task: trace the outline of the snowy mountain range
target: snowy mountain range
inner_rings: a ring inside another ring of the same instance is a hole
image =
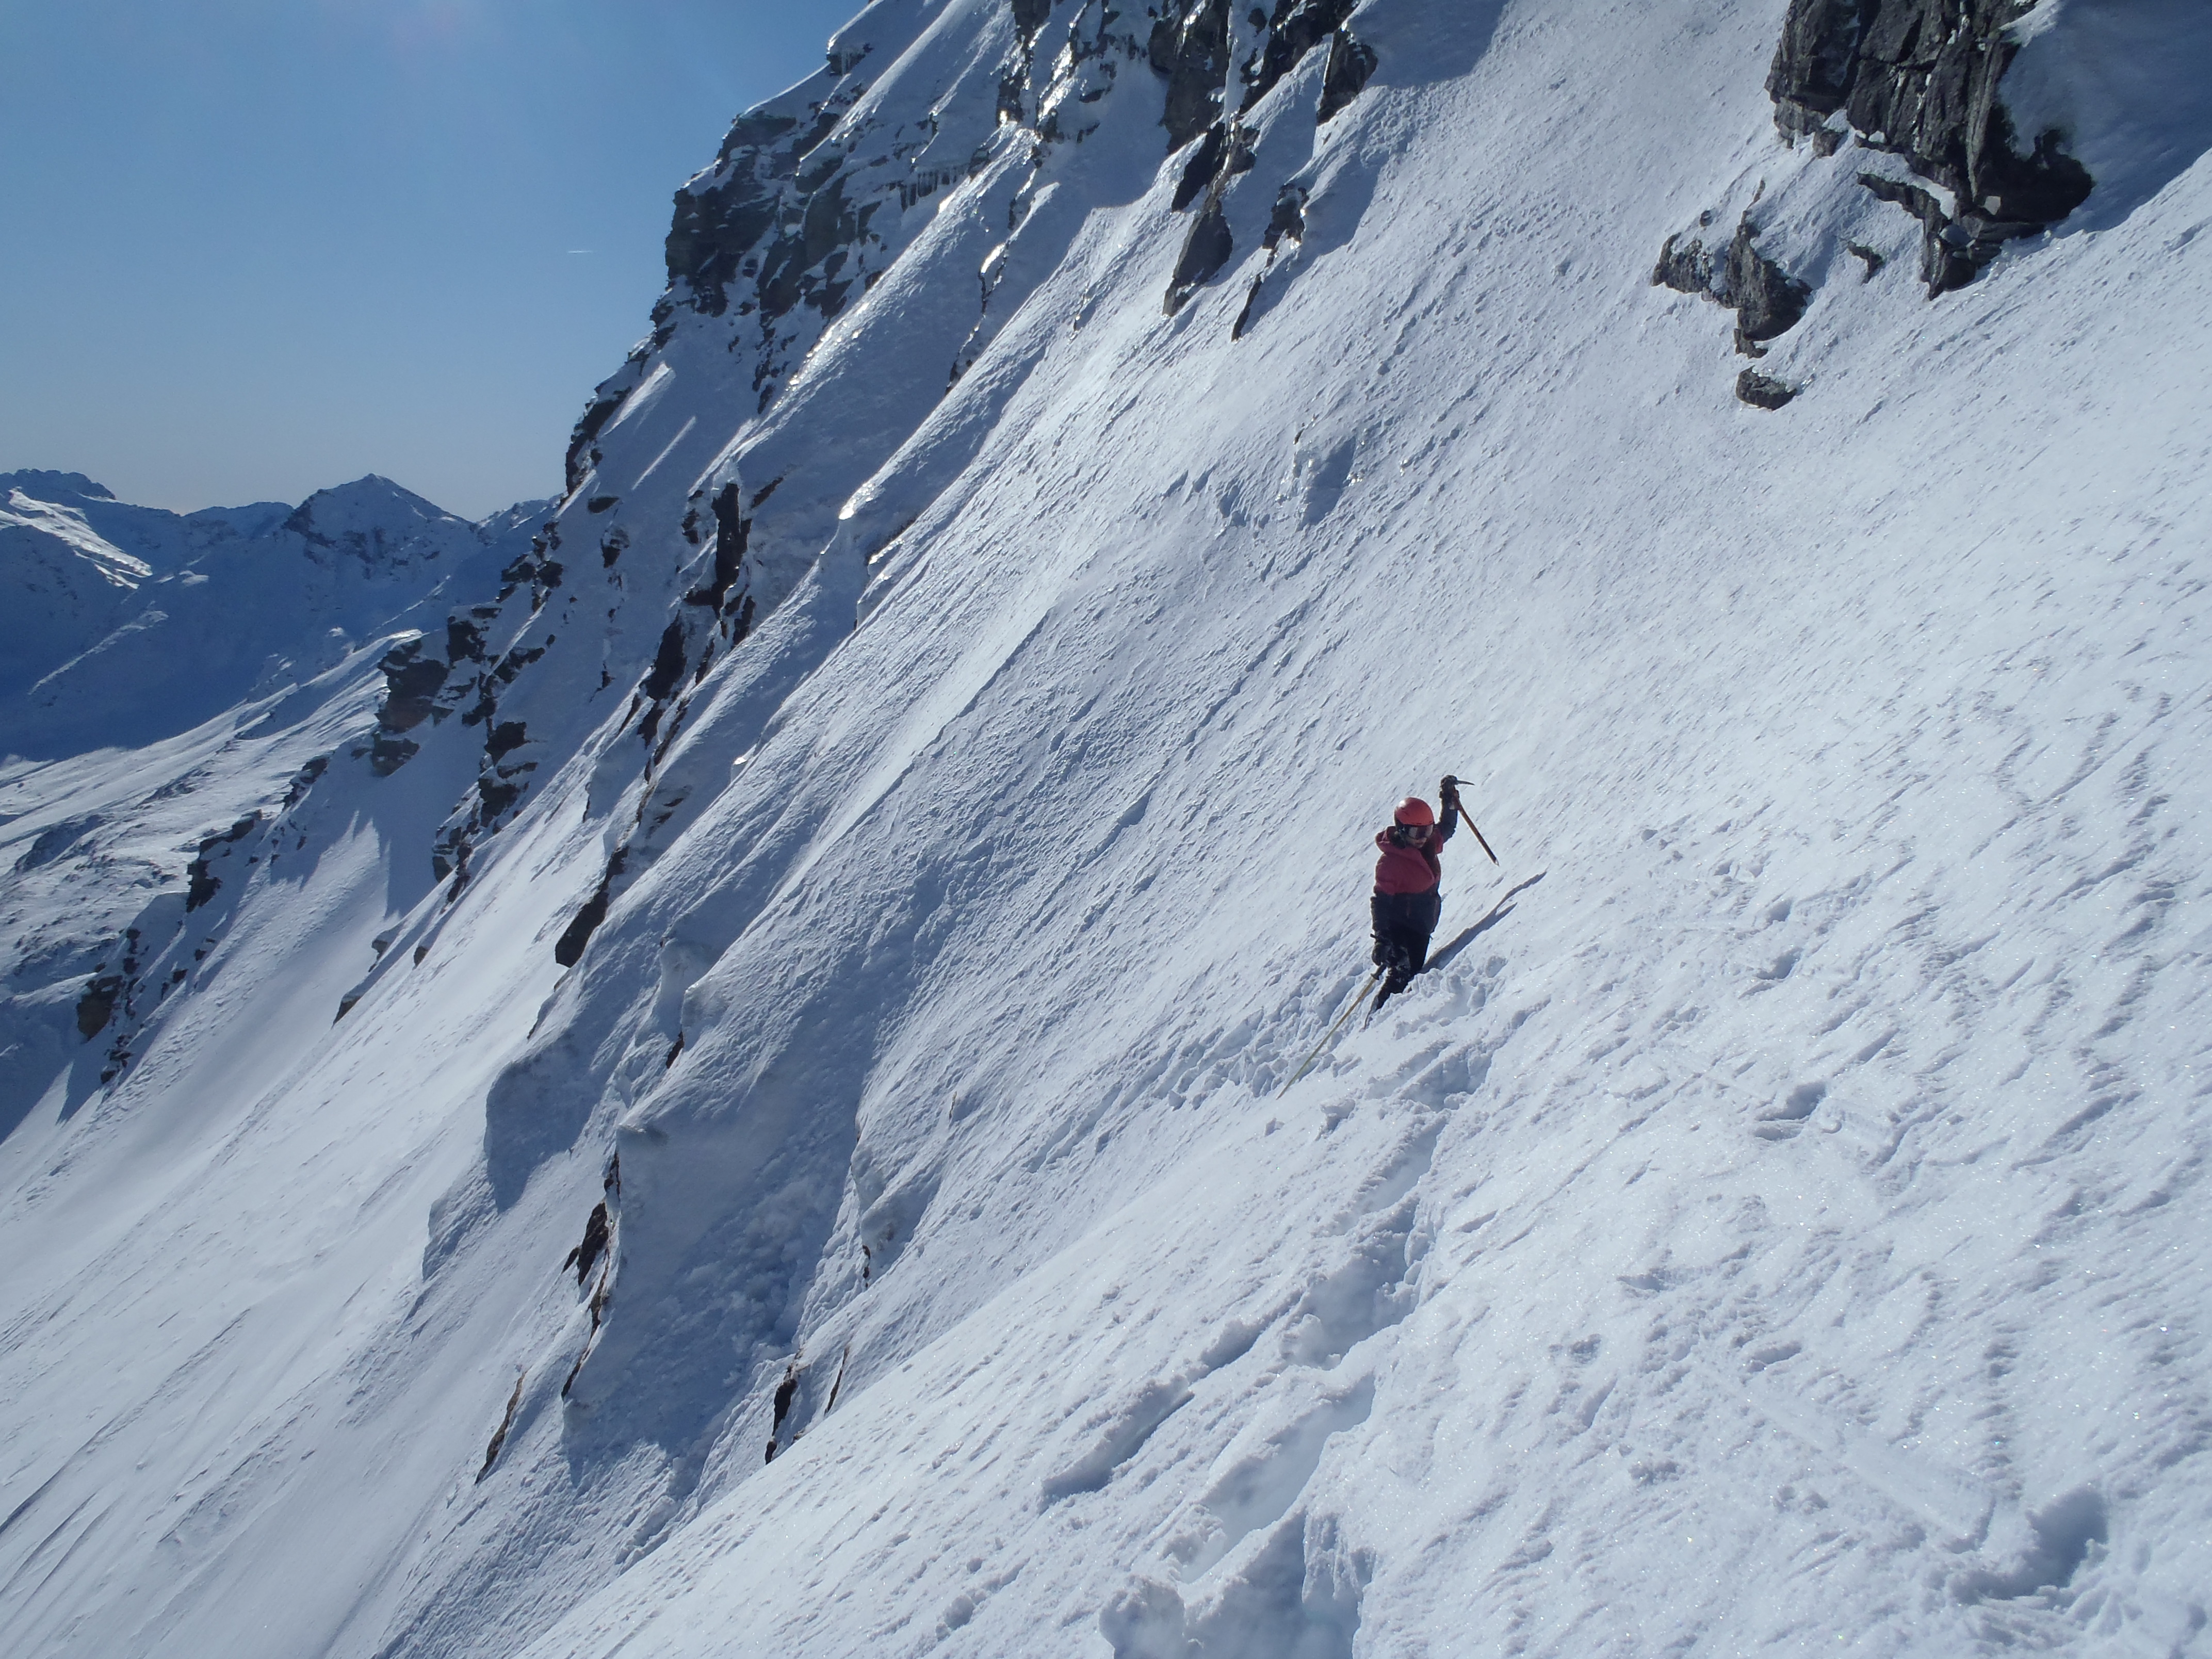
[[[2212,13],[2178,0],[875,0],[678,191],[652,331],[586,402],[558,498],[470,526],[375,477],[308,500],[179,516],[126,506],[77,474],[4,474],[0,1059],[0,1613],[12,1652],[46,1656],[1057,1655],[1173,1659],[1734,1652],[2212,1652],[2212,1237],[2206,1234],[2207,589]],[[1449,771],[1497,855],[1452,841],[1433,966],[1363,1019],[1373,830]]]
[[[501,540],[548,503],[529,503],[476,526],[375,476],[315,494],[296,507],[270,502],[180,514],[126,504],[82,475],[21,471],[0,475],[0,550],[10,595],[0,663],[0,753],[54,760],[97,747],[134,747],[169,737],[283,686],[309,680],[347,659],[364,636],[495,587],[501,561],[527,546]]]

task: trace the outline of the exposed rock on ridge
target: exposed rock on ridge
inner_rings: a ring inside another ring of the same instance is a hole
[[[1168,131],[1170,151],[1177,150],[1212,126],[1221,115],[1229,64],[1230,7],[1227,0],[1184,0],[1179,17],[1172,7],[1153,24],[1147,49],[1153,70],[1167,80],[1167,100],[1161,124]]]
[[[1778,130],[1791,146],[1809,139],[1814,168],[1833,165],[1848,179],[1825,185],[1830,216],[1855,189],[1907,209],[1922,224],[1920,275],[1930,299],[1972,282],[2008,242],[2040,232],[2067,216],[2088,196],[2093,180],[2055,129],[2038,132],[2025,150],[1997,88],[2020,47],[2012,30],[2033,8],[2032,0],[1792,0],[1766,80]],[[1744,211],[1724,253],[1691,231],[1668,236],[1650,276],[1653,284],[1704,295],[1737,312],[1736,349],[1753,357],[1802,319],[1814,289],[1758,246],[1767,209]],[[1776,409],[1796,392],[1780,380],[1747,374],[1737,379],[1738,397],[1758,408]],[[1925,184],[1897,176],[1897,163],[1855,167],[1834,158],[1846,143],[1899,157]],[[1881,253],[1856,241],[1842,242],[1869,280],[1884,262]],[[1753,205],[1767,194],[1762,179]]]
[[[2062,149],[2063,135],[2053,130],[2034,134],[2024,148],[1997,88],[2019,47],[2009,32],[2033,8],[2033,0],[1793,0],[1766,83],[1775,103],[1777,125],[1788,138],[1810,137],[1826,154],[1838,143],[1838,116],[1868,148],[1902,155],[1915,172],[1951,194],[1953,204],[1869,173],[1861,177],[1870,190],[1914,211],[1924,226],[1922,276],[1931,296],[1971,282],[2008,241],[2037,233],[2065,217],[2087,197],[2093,183],[2085,167]]]
[[[1357,0],[1278,0],[1271,15],[1254,6],[1243,20],[1213,0],[1187,5],[1179,23],[1171,13],[1154,27],[1151,62],[1169,81],[1166,125],[1172,151],[1203,132],[1203,142],[1187,161],[1173,200],[1177,211],[1198,204],[1163,306],[1171,316],[1230,263],[1236,246],[1223,204],[1232,181],[1254,167],[1257,131],[1244,118],[1318,46],[1328,46],[1315,120],[1324,125],[1364,88],[1377,62],[1373,50],[1351,35],[1347,25]],[[1243,91],[1232,114],[1228,112],[1227,60],[1240,44],[1246,52],[1236,76]],[[1273,218],[1264,245],[1273,252],[1284,226]],[[1249,296],[1231,334],[1240,336],[1251,313]]]
[[[1679,237],[1668,237],[1650,279],[1654,284],[1700,295],[1738,313],[1735,343],[1739,352],[1754,357],[1765,355],[1765,343],[1788,331],[1801,319],[1812,293],[1810,286],[1790,276],[1778,264],[1761,254],[1755,246],[1759,232],[1749,212],[1743,216],[1724,255],[1717,256],[1695,238],[1678,246]]]

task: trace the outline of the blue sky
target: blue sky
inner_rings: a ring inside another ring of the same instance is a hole
[[[85,471],[126,499],[178,508],[284,499],[374,471],[471,517],[557,489],[567,434],[591,390],[648,326],[673,189],[710,157],[732,117],[817,67],[824,41],[862,0],[0,0],[0,470],[34,465]]]

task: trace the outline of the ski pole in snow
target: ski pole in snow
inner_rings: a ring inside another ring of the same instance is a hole
[[[1319,1057],[1345,1022],[1361,1005],[1382,973],[1382,967],[1377,966],[1374,973],[1362,988],[1360,993],[1340,1016],[1315,1048],[1279,1091],[1279,1097],[1303,1077]]]
[[[1472,818],[1462,806],[1455,805],[1455,809],[1495,866],[1499,861]],[[1455,791],[1460,781],[1455,776],[1447,775],[1443,781],[1447,788]]]

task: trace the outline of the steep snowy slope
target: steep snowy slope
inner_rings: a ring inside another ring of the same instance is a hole
[[[2014,65],[2002,5],[1621,7],[1599,0],[1177,6],[1176,19],[1042,0],[878,0],[680,197],[656,328],[580,426],[567,500],[486,599],[385,659],[386,701],[335,714],[302,874],[234,871],[222,964],[108,1086],[46,1083],[8,1139],[0,1601],[23,1647],[43,1653],[1300,1655],[2205,1650],[2212,1562],[2204,1232],[2205,499],[2209,133],[2193,106],[2117,116],[2212,51],[2186,8],[2046,3]],[[1287,1079],[1362,981],[1369,836],[1395,799],[1456,771],[1501,864],[1454,840],[1437,966],[1292,1088]],[[2008,67],[2084,136],[2078,151],[1987,114]]]

